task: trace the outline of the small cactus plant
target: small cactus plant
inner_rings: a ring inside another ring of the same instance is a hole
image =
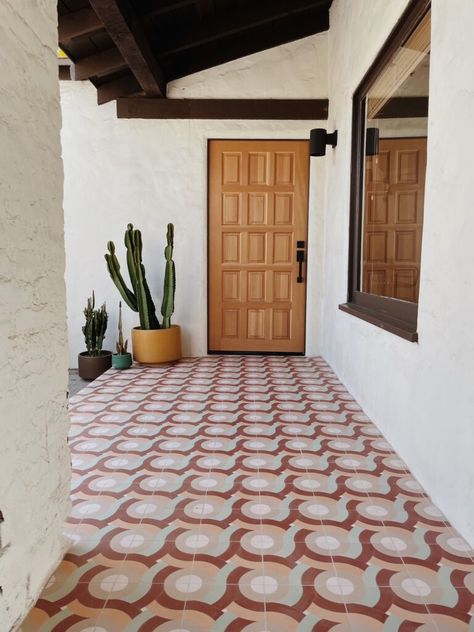
[[[119,334],[118,337],[118,341],[116,344],[116,351],[118,355],[125,355],[127,352],[128,341],[123,339],[122,322],[122,309],[121,311],[122,304],[120,300],[119,305],[119,309],[118,330]]]
[[[107,327],[108,317],[105,302],[99,309],[95,309],[95,295],[93,290],[92,297],[88,297],[87,305],[84,310],[84,314],[86,322],[82,329],[84,335],[88,356],[97,356],[101,355],[103,343]]]
[[[160,323],[156,314],[156,309],[146,279],[144,266],[142,260],[142,240],[141,231],[134,228],[132,224],[128,224],[125,234],[124,241],[127,251],[127,264],[131,285],[131,290],[126,284],[120,272],[120,265],[115,253],[115,244],[110,240],[107,245],[108,252],[105,256],[109,273],[123,299],[132,310],[139,313],[141,329],[150,330],[171,327],[171,319],[174,309],[174,300],[176,285],[174,262],[172,258],[174,241],[174,224],[168,224],[167,231],[167,245],[165,249],[166,266],[165,271],[163,298],[161,312],[164,320]]]

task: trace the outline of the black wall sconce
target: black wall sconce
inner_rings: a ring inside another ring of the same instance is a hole
[[[379,154],[379,128],[366,128],[366,146],[365,150],[366,156],[373,156]]]
[[[311,130],[310,135],[310,156],[324,156],[326,153],[326,145],[330,145],[334,148],[337,144],[337,130],[330,134],[328,134],[326,130],[322,128],[316,128]]]

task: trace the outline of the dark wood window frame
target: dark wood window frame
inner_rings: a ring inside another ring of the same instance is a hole
[[[379,296],[360,291],[363,205],[363,196],[364,140],[366,124],[364,103],[368,91],[393,55],[412,32],[431,7],[431,0],[412,0],[389,36],[387,40],[355,92],[353,99],[351,171],[351,196],[350,219],[349,252],[348,297],[347,303],[339,305],[339,309],[397,335],[411,342],[418,342],[417,324],[418,304],[393,298]]]

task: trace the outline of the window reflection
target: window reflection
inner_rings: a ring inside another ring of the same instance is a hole
[[[430,13],[427,13],[404,43],[392,57],[367,93],[365,100],[366,121],[362,261],[362,291],[412,302],[418,301],[423,220],[427,141],[430,47]]]

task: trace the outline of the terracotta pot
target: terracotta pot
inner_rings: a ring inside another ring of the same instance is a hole
[[[157,364],[175,361],[181,358],[181,331],[178,325],[173,325],[169,328],[165,329],[143,330],[138,327],[132,329],[132,337],[133,357],[135,361],[148,364]]]
[[[78,356],[78,368],[79,376],[83,379],[90,381],[94,380],[111,367],[112,363],[112,351],[103,350],[99,356],[90,356],[87,351],[81,352]]]
[[[128,352],[124,354],[112,354],[112,364],[113,368],[121,370],[128,369],[132,364],[132,358],[131,353]]]

